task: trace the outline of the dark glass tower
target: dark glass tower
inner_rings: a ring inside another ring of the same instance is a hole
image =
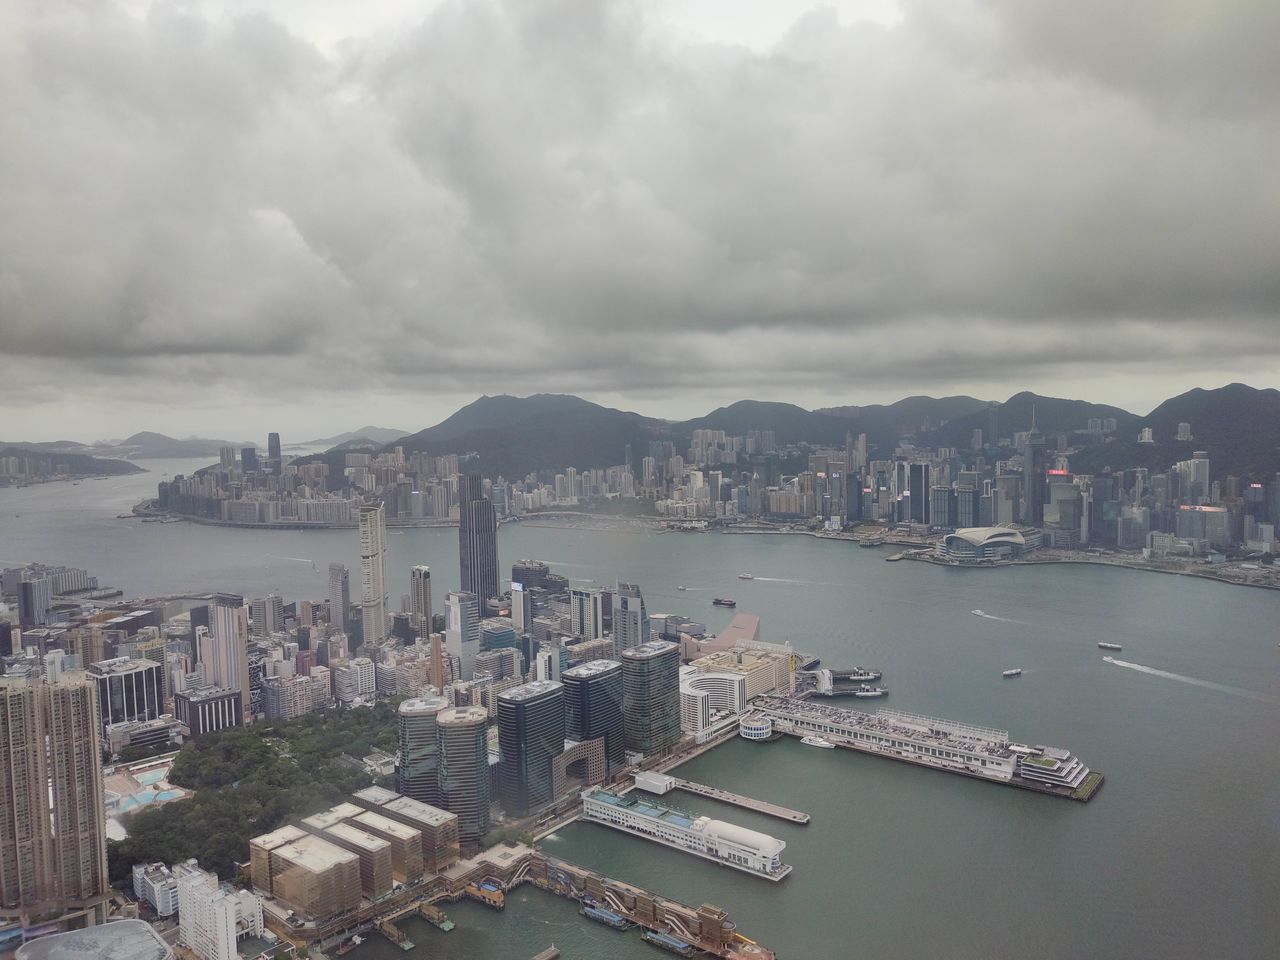
[[[442,803],[439,782],[439,748],[437,728],[437,716],[450,705],[443,697],[431,696],[410,699],[402,702],[398,709],[398,752],[396,766],[396,787],[398,792],[413,799],[436,806]]]
[[[482,610],[485,600],[499,595],[496,513],[492,501],[484,495],[483,480],[479,474],[467,474],[460,477],[459,496],[459,549],[461,590],[475,594]]]
[[[625,743],[628,750],[649,754],[659,752],[675,744],[681,737],[679,687],[679,645],[666,641],[652,641],[624,651],[621,656],[623,668],[623,710]]]
[[[439,752],[439,781],[443,808],[458,816],[459,839],[464,843],[478,842],[489,831],[491,798],[487,744],[488,712],[484,707],[468,706],[442,710],[436,717],[436,723]]]
[[[566,738],[579,741],[604,738],[607,764],[611,771],[625,763],[624,751],[625,747],[623,717],[623,667],[618,661],[602,659],[588,662],[564,671],[560,677],[565,689],[566,711]]]
[[[497,700],[500,759],[498,775],[499,801],[510,816],[523,817],[554,800],[553,781],[553,760],[564,750],[565,728],[565,698],[563,685],[557,681],[541,679],[500,693]]]

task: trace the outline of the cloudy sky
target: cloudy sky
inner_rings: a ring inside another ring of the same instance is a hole
[[[819,406],[958,392],[999,399],[1021,389],[1114,402],[1142,413],[1173,392],[1235,380],[1280,386],[1280,5],[1271,0],[1077,0],[1073,3],[730,0],[365,0],[75,0],[8,0],[0,19],[0,439],[94,439],[146,429],[243,437],[275,427],[296,440],[372,422],[416,430],[482,393],[570,392],[653,415],[684,417],[747,396]]]

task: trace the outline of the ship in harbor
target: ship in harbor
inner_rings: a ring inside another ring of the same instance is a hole
[[[860,667],[855,667],[846,673],[842,672],[837,674],[833,674],[835,679],[846,679],[849,681],[857,683],[873,683],[882,679],[882,672]]]
[[[874,687],[867,684],[860,684],[853,692],[853,696],[857,698],[877,698],[886,696],[888,692],[887,688],[879,687]]]
[[[1102,649],[1119,651],[1123,649],[1120,644],[1109,642],[1099,641],[1096,646]]]
[[[819,736],[812,735],[803,737],[800,742],[804,745],[826,749],[834,749],[834,744],[824,738]]]
[[[736,607],[736,600],[732,598],[714,598],[711,603],[716,606],[732,608]]]
[[[774,730],[797,737],[814,736],[838,739],[842,746],[893,759],[1081,801],[1090,800],[1104,780],[1101,774],[1093,772],[1067,749],[1042,745],[1030,746],[1012,742],[1007,731],[885,709],[872,714],[789,697],[766,695],[753,701],[753,711],[772,722]]]
[[[582,903],[581,914],[594,921],[605,925],[617,930],[627,930],[634,926],[633,922],[596,902],[585,898]]]
[[[1005,678],[1011,678],[1021,676],[1024,671],[1020,668],[1012,668],[1002,672],[1002,676]]]
[[[682,957],[692,958],[700,951],[689,943],[669,934],[651,930],[646,930],[642,935],[641,939],[650,944]]]
[[[753,574],[749,573],[738,573],[738,579],[743,580],[754,580],[755,578]]]

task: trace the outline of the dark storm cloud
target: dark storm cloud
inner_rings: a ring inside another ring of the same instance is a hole
[[[1131,376],[1243,353],[1274,370],[1280,345],[1270,334],[1280,305],[1280,115],[1280,7],[1267,3],[919,4],[895,28],[839,24],[830,11],[805,14],[771,52],[677,42],[634,4],[576,0],[447,3],[392,41],[352,41],[328,57],[266,17],[208,19],[161,4],[138,20],[109,5],[54,2],[13,4],[0,17],[0,372],[21,391],[59,379],[87,391],[163,372],[223,393],[257,397],[324,386],[335,375],[360,388],[463,393],[560,389],[646,392],[767,380],[779,385],[856,376],[909,391],[961,379],[995,356],[1013,368],[1011,389],[1036,373],[1114,365]]]

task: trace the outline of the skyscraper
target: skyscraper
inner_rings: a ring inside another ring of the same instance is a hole
[[[108,889],[104,803],[101,773],[99,722],[95,685],[80,673],[67,673],[55,683],[29,683],[24,679],[0,678],[0,909],[37,909],[80,907],[104,899]]]
[[[612,660],[594,660],[568,669],[560,677],[565,690],[566,738],[578,742],[599,738],[604,738],[606,759],[610,770],[620,767],[624,762],[625,739],[623,717],[623,668],[619,662]]]
[[[282,462],[280,437],[278,432],[270,432],[268,435],[268,452],[269,468],[278,474],[281,468]]]
[[[499,734],[500,760],[498,772],[498,790],[500,803],[510,816],[523,817],[553,801],[553,760],[564,751],[565,727],[565,701],[563,684],[553,680],[539,680],[501,692],[497,698],[497,721]]]
[[[361,505],[359,512],[359,525],[361,560],[361,610],[362,642],[366,644],[376,643],[386,638],[387,624],[387,593],[385,583],[386,532],[384,506],[378,505]]]
[[[349,573],[348,568],[344,565],[332,562],[329,566],[329,589],[328,593],[331,625],[338,630],[345,632],[350,602]]]
[[[253,637],[266,637],[284,630],[284,605],[281,597],[273,593],[263,598],[256,598],[250,603],[251,626]]]
[[[618,583],[613,593],[612,608],[612,627],[615,658],[620,656],[622,651],[648,641],[650,637],[650,623],[642,594],[637,584]]]
[[[923,462],[909,463],[907,486],[910,494],[909,513],[909,520],[914,523],[927,524],[931,522],[929,513],[930,499],[930,464]]]
[[[575,588],[570,591],[570,632],[589,640],[598,639],[603,636],[603,598],[600,590]]]
[[[484,495],[483,480],[479,474],[465,474],[459,480],[459,545],[461,589],[475,595],[481,604],[486,600],[499,595],[496,513],[492,501]]]
[[[680,739],[679,662],[679,645],[666,641],[651,641],[624,651],[621,656],[623,667],[623,709],[626,749],[646,754],[657,753],[675,744]]]
[[[199,638],[199,658],[206,685],[211,688],[240,691],[242,707],[248,713],[250,698],[250,675],[248,657],[248,619],[242,596],[230,594],[215,594],[209,608],[210,632]]]
[[[418,565],[411,569],[410,609],[412,616],[412,623],[419,636],[425,638],[432,632],[432,588],[430,566]]]
[[[479,625],[479,601],[475,595],[464,591],[452,591],[446,595],[446,625],[445,636],[446,652],[459,659],[461,679],[468,680],[473,678],[475,656],[479,649],[480,630]]]
[[[488,711],[481,707],[459,707],[442,710],[436,717],[439,752],[439,783],[442,807],[458,816],[459,839],[464,843],[476,843],[489,831],[491,798],[487,741]]]
[[[533,617],[532,612],[532,596],[530,590],[518,581],[511,581],[511,617],[513,628],[518,635],[530,630]]]
[[[1035,422],[1035,410],[1033,405],[1031,427],[1027,437],[1024,461],[1024,492],[1025,498],[1022,521],[1030,526],[1041,527],[1044,523],[1044,510],[1046,487],[1046,441],[1044,435],[1038,431]]]
[[[396,764],[396,791],[415,800],[438,806],[441,802],[439,779],[439,746],[437,728],[437,716],[450,705],[445,698],[436,696],[407,699],[398,707],[398,752]]]

